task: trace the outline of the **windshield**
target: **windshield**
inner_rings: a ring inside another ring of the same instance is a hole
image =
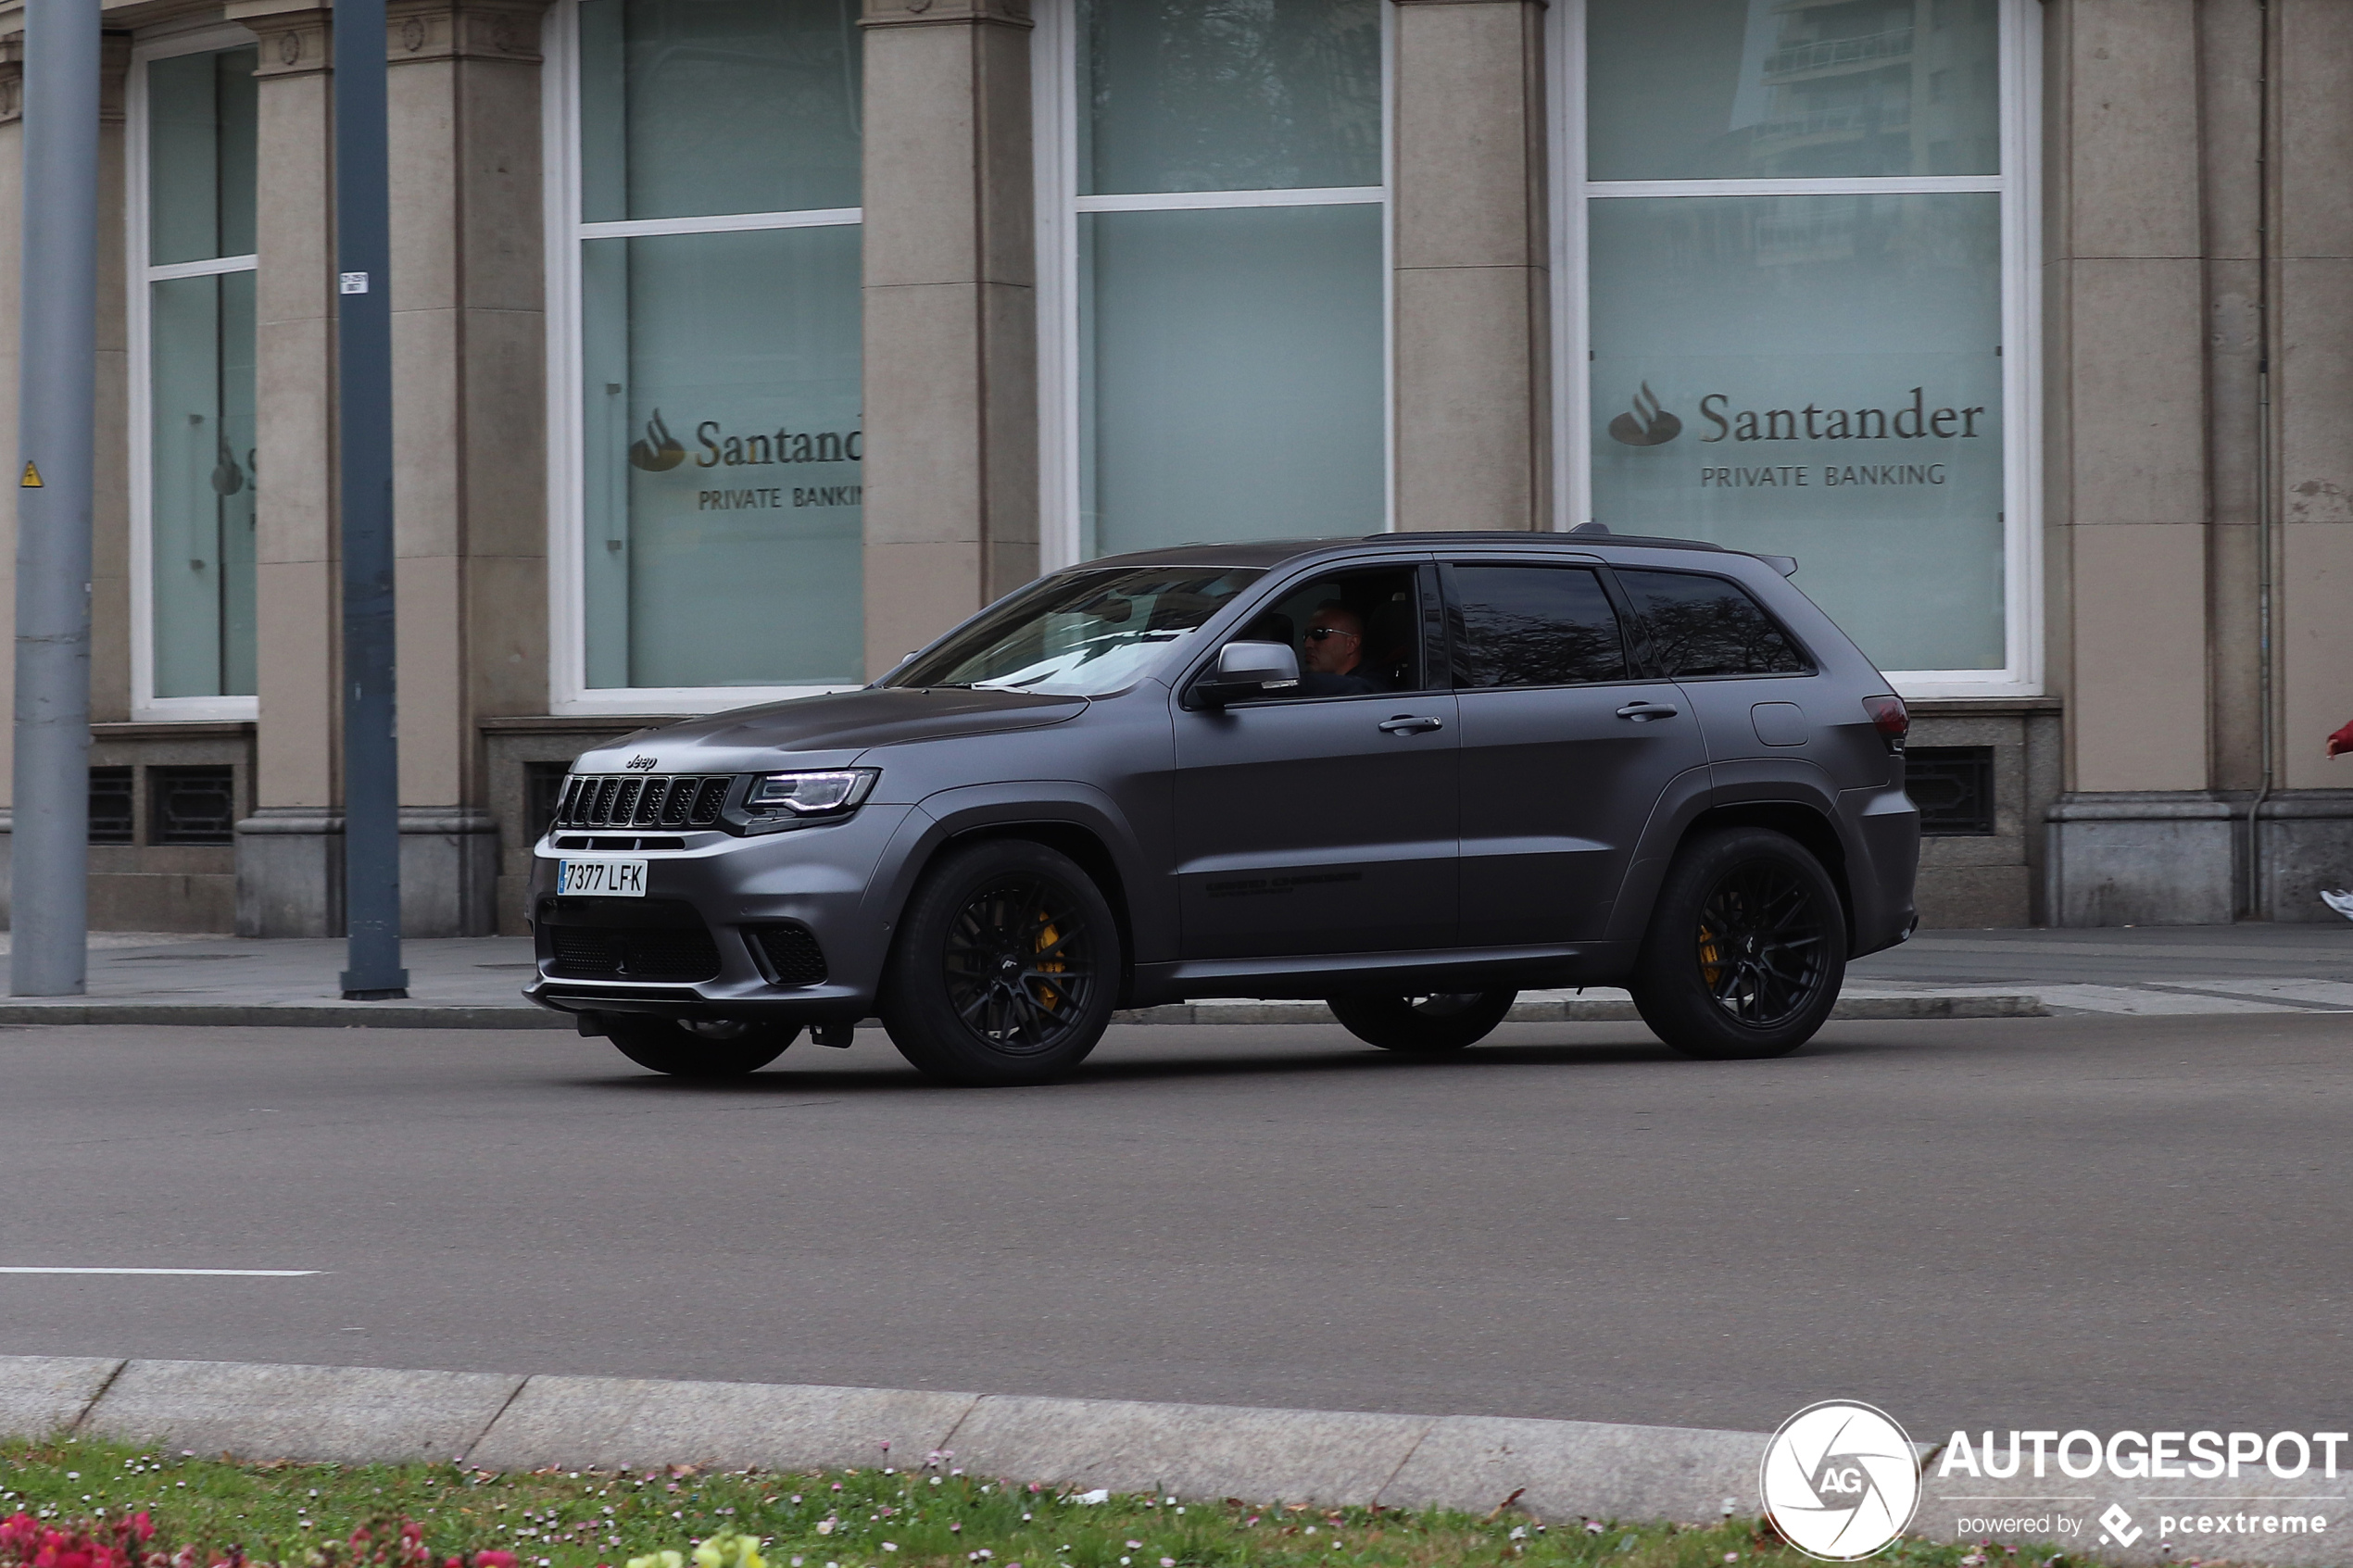
[[[1101,696],[1133,684],[1161,660],[1169,646],[1194,632],[1262,573],[1258,569],[1152,567],[1084,570],[1056,574],[1029,586],[937,646],[885,678],[885,686],[1002,689],[1059,696]]]

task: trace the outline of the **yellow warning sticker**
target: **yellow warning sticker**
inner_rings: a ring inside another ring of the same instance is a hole
[[[34,463],[29,460],[25,466],[24,471],[20,483],[20,487],[31,488],[45,487]]]

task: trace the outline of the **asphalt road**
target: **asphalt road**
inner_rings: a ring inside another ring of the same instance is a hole
[[[875,1034],[844,1054],[799,1045],[771,1072],[720,1088],[644,1075],[601,1043],[559,1034],[49,1027],[0,1030],[0,1266],[323,1269],[289,1280],[0,1274],[0,1353],[125,1355],[842,1384],[1765,1428],[1824,1397],[1873,1399],[1922,1435],[1969,1426],[2343,1429],[2353,1367],[2353,1016],[2271,1016],[1836,1024],[1801,1056],[1755,1065],[1683,1063],[1627,1025],[1508,1025],[1490,1046],[1434,1065],[1383,1057],[1325,1027],[1119,1029],[1076,1083],[1024,1091],[946,1091],[918,1081]]]

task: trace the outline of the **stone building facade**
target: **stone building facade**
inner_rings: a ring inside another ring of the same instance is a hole
[[[529,846],[565,761],[592,742],[670,717],[858,683],[1042,569],[1177,539],[1605,524],[1781,552],[1911,700],[1931,925],[2329,919],[2315,893],[2353,880],[2353,792],[2321,746],[2353,712],[2353,625],[2333,596],[2353,572],[2353,4],[2296,0],[392,0],[389,31],[404,903],[411,935],[518,930]],[[93,802],[94,924],[323,935],[340,924],[330,8],[282,0],[107,0]],[[16,295],[20,10],[0,10],[0,298]],[[13,426],[15,320],[0,320],[0,429]]]

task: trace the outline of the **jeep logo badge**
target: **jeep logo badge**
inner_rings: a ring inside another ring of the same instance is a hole
[[[649,772],[658,765],[658,759],[648,756],[638,756],[631,758],[625,764],[626,770],[645,772]]]

